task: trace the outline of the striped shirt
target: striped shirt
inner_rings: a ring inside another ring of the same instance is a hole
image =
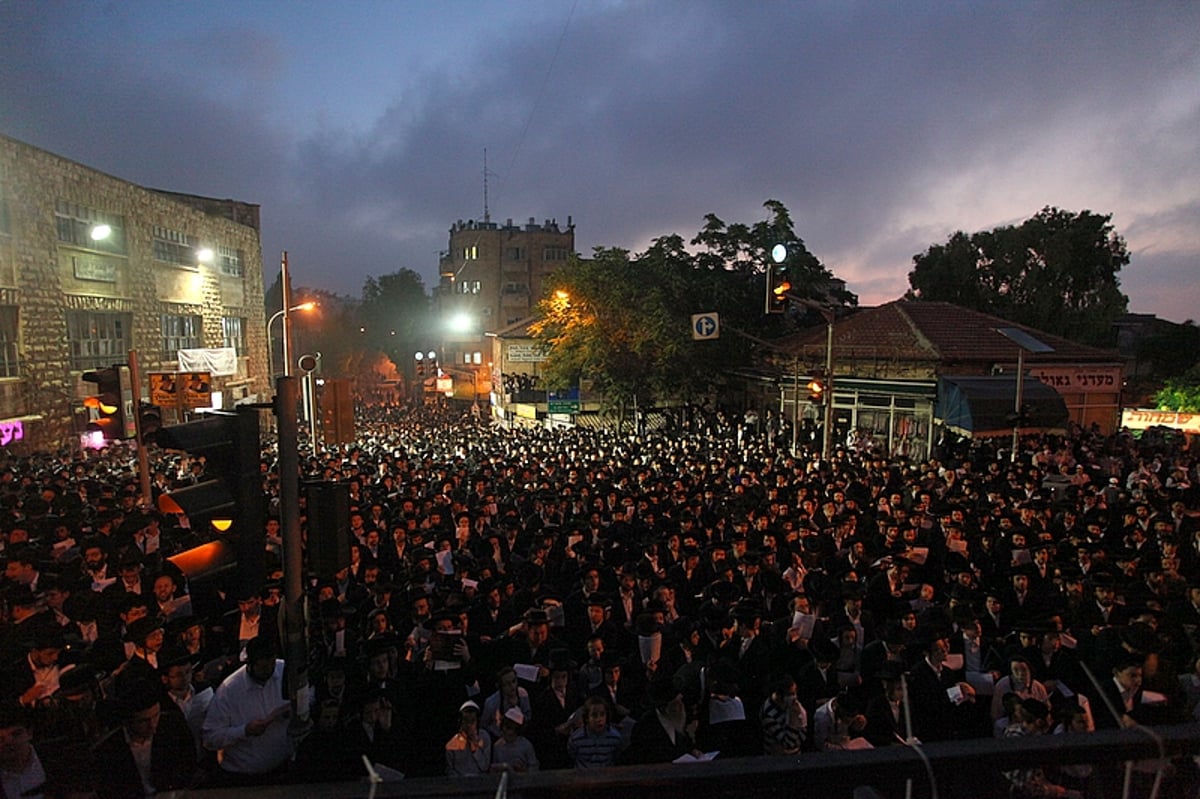
[[[614,765],[618,754],[623,747],[623,740],[616,728],[609,726],[603,733],[593,734],[586,726],[574,731],[570,736],[567,743],[568,754],[577,769],[596,768]]]

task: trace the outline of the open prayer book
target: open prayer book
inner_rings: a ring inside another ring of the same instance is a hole
[[[680,756],[673,761],[675,763],[693,763],[710,761],[719,755],[719,751],[705,752],[699,756],[689,753]]]

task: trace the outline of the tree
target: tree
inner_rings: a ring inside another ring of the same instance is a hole
[[[1200,360],[1200,330],[1191,319],[1181,324],[1162,323],[1158,332],[1139,341],[1137,347],[1137,359],[1150,365],[1153,374],[1165,378],[1181,375]]]
[[[574,262],[553,277],[554,292],[538,304],[542,317],[530,327],[534,338],[549,344],[552,353],[545,366],[545,377],[551,389],[577,385],[582,378],[591,378],[610,406],[623,408],[634,402],[649,403],[655,395],[670,391],[671,377],[680,377],[678,368],[672,364],[687,339],[687,324],[667,300],[662,273],[652,266],[631,259],[627,250],[596,248],[593,259]]]
[[[1167,380],[1162,388],[1155,397],[1156,407],[1161,410],[1168,410],[1189,413],[1200,413],[1200,364],[1194,366],[1181,375]]]
[[[368,276],[362,291],[362,302],[358,309],[359,327],[363,350],[381,352],[387,355],[399,369],[403,370],[412,360],[412,354],[425,343],[423,337],[429,328],[429,300],[421,277],[414,270],[403,268],[397,272],[379,277]]]
[[[1126,244],[1111,226],[1111,215],[1099,215],[1087,210],[1075,213],[1047,206],[1019,226],[1005,226],[968,235],[957,231],[945,244],[935,245],[913,258],[914,268],[909,274],[909,299],[950,302],[1092,345],[1111,344],[1113,322],[1127,310],[1128,298],[1120,292],[1118,272],[1130,262]]]
[[[804,309],[786,318],[763,319],[764,270],[770,248],[782,242],[792,251],[796,292],[810,297],[833,298],[835,302],[853,304],[858,301],[807,249],[795,233],[787,209],[777,201],[766,202],[772,218],[754,225],[727,224],[710,213],[703,229],[691,242],[698,250],[690,253],[680,235],[672,234],[655,239],[645,252],[634,256],[620,248],[596,248],[593,260],[572,261],[549,280],[550,291],[538,306],[542,318],[531,327],[533,335],[551,349],[543,371],[551,388],[577,385],[581,377],[592,378],[610,406],[621,408],[634,401],[645,405],[662,396],[695,397],[711,389],[713,375],[752,361],[754,347],[745,338],[730,334],[713,341],[692,341],[691,314],[718,312],[723,329],[754,330],[757,337],[779,334],[800,322]]]

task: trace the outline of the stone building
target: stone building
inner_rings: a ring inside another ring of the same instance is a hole
[[[503,226],[490,220],[457,222],[450,228],[449,248],[440,255],[440,282],[436,292],[434,305],[441,328],[437,337],[441,343],[440,365],[454,378],[455,384],[473,383],[475,395],[483,400],[491,390],[491,343],[485,336],[532,316],[543,294],[545,279],[565,265],[574,253],[574,226],[569,216],[564,230],[554,219],[539,224],[531,217],[525,226],[515,225],[510,218]]]
[[[476,364],[486,357],[487,346],[481,338],[488,332],[495,332],[532,315],[541,297],[545,279],[562,267],[575,251],[575,227],[568,216],[564,230],[552,219],[538,225],[531,217],[524,228],[509,221],[502,224],[489,221],[458,221],[450,229],[450,248],[440,256],[440,275],[436,307],[446,322],[457,317],[467,321],[456,331],[450,331],[448,351],[442,357],[453,364]]]
[[[179,352],[221,355],[225,366],[211,373],[213,393],[220,392],[226,408],[266,391],[266,353],[259,206],[236,201],[205,198],[144,188],[8,137],[0,136],[0,427],[9,446],[18,450],[76,448],[88,420],[81,400],[96,388],[80,380],[83,372],[127,362],[130,350],[137,352],[141,397],[148,398],[148,373],[180,371]],[[163,422],[171,423],[176,410],[164,411]]]

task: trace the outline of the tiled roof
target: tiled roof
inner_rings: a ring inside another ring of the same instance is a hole
[[[1016,328],[1053,347],[1055,351],[1041,355],[1026,353],[1027,362],[1112,362],[1120,359],[1116,352],[1087,346],[990,315],[945,302],[923,302],[899,300],[876,307],[863,309],[834,323],[834,353],[864,353],[873,350],[889,357],[904,360],[951,362],[992,362],[1014,360],[1017,351],[1015,342],[997,332],[997,328]],[[786,349],[810,348],[825,343],[826,329],[820,326],[787,338],[779,343]]]

